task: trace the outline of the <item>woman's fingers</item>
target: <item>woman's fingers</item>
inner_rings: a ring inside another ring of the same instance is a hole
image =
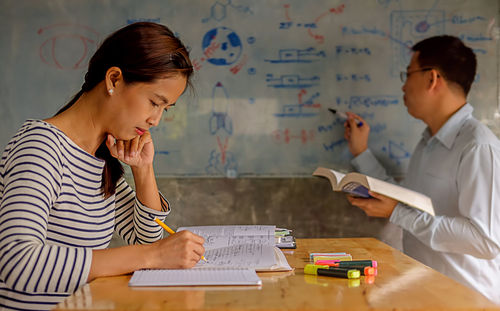
[[[130,141],[129,155],[130,157],[134,157],[139,153],[138,151],[143,148],[141,147],[140,146],[140,141],[142,140],[141,136],[138,136],[136,137]]]
[[[145,132],[142,136],[137,136],[130,140],[122,140],[116,139],[109,133],[106,140],[106,144],[112,156],[126,164],[132,166],[137,166],[137,167],[151,164],[154,158],[154,148],[151,136],[149,132]]]
[[[189,231],[181,231],[162,240],[156,244],[159,249],[159,260],[158,264],[160,268],[191,268],[198,263],[205,251],[203,246],[204,240],[203,238]]]
[[[111,134],[107,134],[106,144],[110,153],[113,157],[118,158],[118,153],[115,139]]]

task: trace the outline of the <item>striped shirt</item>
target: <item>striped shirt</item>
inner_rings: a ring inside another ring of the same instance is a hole
[[[49,309],[86,283],[90,269],[93,249],[103,249],[107,247],[115,230],[128,244],[151,243],[161,238],[161,229],[153,220],[154,216],[163,220],[169,211],[156,211],[141,204],[137,199],[134,192],[123,178],[117,183],[116,194],[105,199],[101,189],[104,161],[93,156],[84,151],[53,125],[39,120],[27,120],[8,144],[2,156],[0,165],[0,309],[29,310],[40,310]]]

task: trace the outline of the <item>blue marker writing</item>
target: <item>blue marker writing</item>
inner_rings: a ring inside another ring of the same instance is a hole
[[[347,114],[343,112],[339,111],[335,110],[337,109],[328,108],[328,110],[334,114],[335,114],[342,118],[347,120],[348,118]],[[363,123],[362,121],[357,121],[357,126],[360,127],[364,124]]]

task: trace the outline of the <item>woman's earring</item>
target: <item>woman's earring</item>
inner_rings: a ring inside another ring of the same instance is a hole
[[[114,91],[113,89],[108,89],[109,96],[110,95],[112,95]]]

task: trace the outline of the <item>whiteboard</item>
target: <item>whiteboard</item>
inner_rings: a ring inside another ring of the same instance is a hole
[[[195,69],[194,88],[181,97],[175,108],[165,114],[159,126],[152,130],[156,150],[155,165],[157,175],[168,177],[247,177],[251,176],[274,177],[309,176],[318,165],[348,170],[351,157],[343,136],[343,121],[328,111],[328,107],[360,114],[371,126],[370,147],[393,175],[402,174],[424,127],[423,123],[409,116],[403,103],[399,73],[408,65],[411,55],[408,48],[421,39],[438,34],[455,34],[476,52],[479,64],[476,81],[469,96],[476,117],[493,128],[498,124],[499,85],[498,0],[461,1],[457,0],[300,1],[256,0],[145,0],[141,1],[125,0],[2,0],[0,4],[0,54],[2,65],[0,77],[1,124],[0,141],[3,147],[26,119],[50,117],[80,89],[89,59],[99,44],[110,33],[127,24],[138,21],[155,21],[169,26],[189,48]]]

